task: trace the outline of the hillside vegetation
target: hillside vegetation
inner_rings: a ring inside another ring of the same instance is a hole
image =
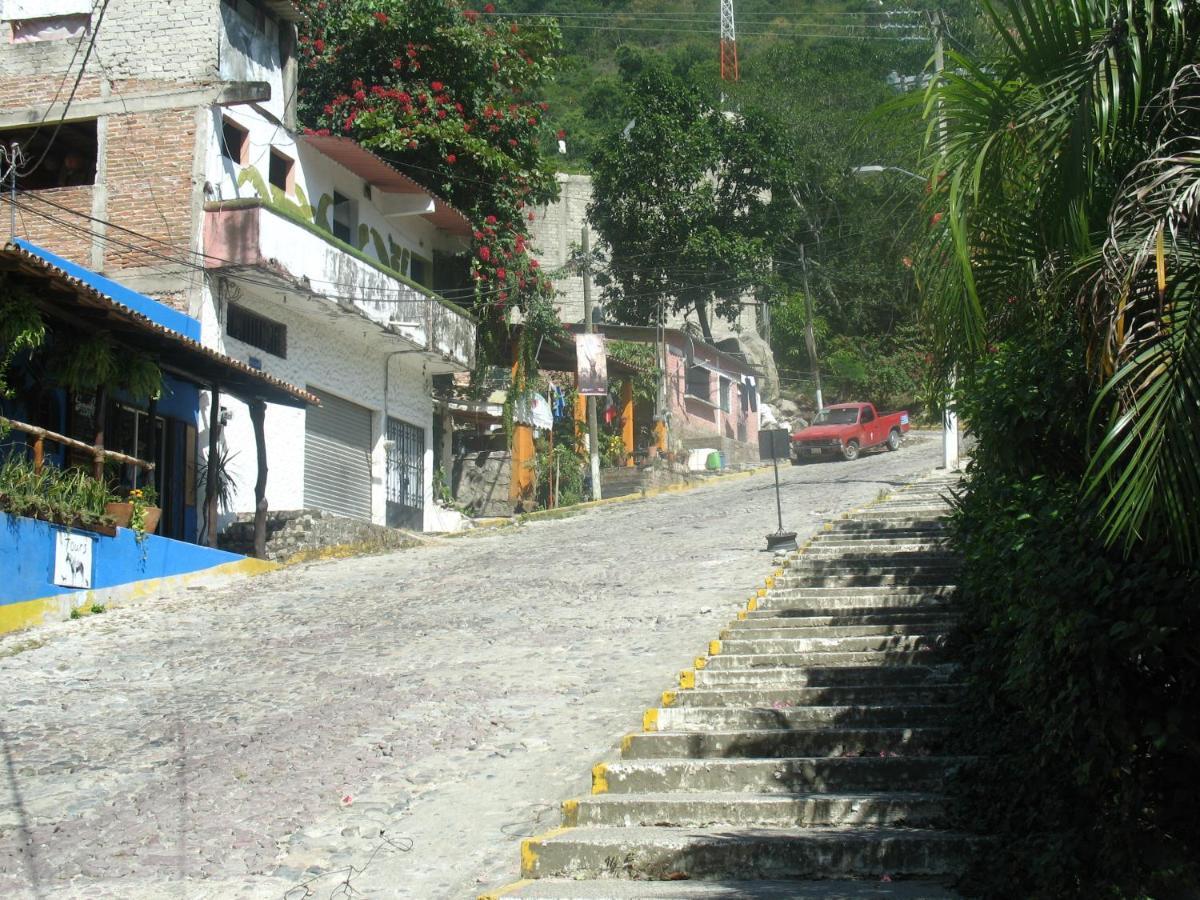
[[[740,80],[736,83],[720,80],[718,0],[637,0],[615,3],[604,0],[507,0],[494,13],[501,21],[518,14],[554,16],[562,31],[564,48],[553,83],[546,87],[552,125],[566,134],[567,154],[554,157],[560,169],[586,172],[619,141],[646,98],[629,96],[632,90],[645,90],[647,66],[663,68],[707,103],[756,121],[768,133],[761,165],[770,168],[775,201],[759,236],[771,243],[772,273],[753,288],[772,303],[772,339],[785,393],[808,403],[813,398],[812,365],[804,341],[804,297],[801,245],[807,262],[826,400],[868,396],[885,405],[927,406],[922,386],[926,342],[917,324],[915,287],[909,266],[923,187],[919,180],[890,170],[866,179],[852,173],[863,165],[916,169],[924,133],[916,92],[911,110],[888,115],[878,110],[901,99],[895,75],[918,76],[928,67],[934,34],[924,12],[912,6],[830,0],[745,0],[736,4]],[[954,41],[970,43],[973,15],[954,3],[945,5]]]

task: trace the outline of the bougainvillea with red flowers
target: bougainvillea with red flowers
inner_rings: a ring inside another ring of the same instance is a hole
[[[365,145],[464,211],[474,224],[469,276],[475,283],[475,311],[484,322],[483,336],[496,338],[518,308],[526,324],[522,357],[531,357],[540,336],[560,329],[552,303],[553,287],[531,254],[528,230],[535,208],[558,196],[554,172],[540,153],[541,142],[555,138],[538,93],[549,77],[561,37],[553,21],[519,22],[493,15],[492,4],[477,7],[454,0],[295,0],[305,17],[300,34],[299,117],[309,131],[346,135]],[[485,354],[498,343],[485,342]]]

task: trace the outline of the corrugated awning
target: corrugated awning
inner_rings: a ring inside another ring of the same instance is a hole
[[[164,371],[203,386],[217,385],[221,390],[247,401],[256,399],[296,407],[319,404],[318,398],[306,391],[201,344],[195,340],[161,324],[110,295],[103,289],[114,282],[69,263],[26,241],[7,243],[0,253],[0,271],[15,272],[40,282],[43,289],[34,292],[39,309],[44,315],[90,331],[105,330],[121,343],[152,356]],[[158,302],[138,294],[147,304]]]
[[[336,135],[303,134],[298,139],[365,180],[373,187],[385,193],[410,194],[425,194],[434,201],[434,211],[422,215],[440,229],[461,236],[469,236],[472,232],[471,223],[465,214],[410,177],[401,172],[385,160],[351,139]]]

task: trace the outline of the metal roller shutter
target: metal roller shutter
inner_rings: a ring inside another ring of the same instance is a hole
[[[372,411],[366,408],[330,395],[310,386],[308,390],[321,400],[321,407],[309,407],[306,413],[305,432],[304,494],[305,505],[352,517],[370,520],[371,516],[371,473]]]

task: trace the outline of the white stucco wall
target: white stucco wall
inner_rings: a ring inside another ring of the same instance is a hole
[[[245,362],[255,357],[264,371],[300,386],[311,386],[373,410],[371,464],[372,490],[372,522],[386,525],[386,458],[383,443],[384,359],[392,349],[370,324],[334,323],[301,310],[295,299],[243,289],[237,303],[287,326],[287,359],[282,359],[223,334],[224,352]],[[268,468],[267,500],[272,510],[305,508],[304,486],[305,410],[268,404],[265,421]],[[432,477],[432,405],[429,375],[419,355],[396,355],[389,364],[388,415],[421,427],[426,435],[423,471],[424,527],[433,528]],[[228,396],[220,403],[234,414],[224,430],[224,442],[239,453],[232,466],[238,484],[233,512],[253,512],[257,451],[247,405]],[[207,415],[200,445],[207,443]],[[207,411],[210,399],[202,398],[202,408]]]
[[[386,239],[390,236],[396,244],[432,264],[434,251],[451,253],[465,249],[465,242],[442,231],[416,213],[404,215],[401,211],[412,203],[411,195],[390,195],[374,189],[370,200],[364,198],[364,179],[301,142],[284,128],[271,122],[247,106],[212,110],[205,167],[210,200],[259,197],[259,193],[251,183],[237,183],[242,168],[253,167],[261,177],[264,184],[268,183],[270,152],[274,149],[295,161],[295,182],[314,209],[318,207],[321,196],[336,191],[356,203],[357,222],[374,229]],[[222,155],[222,117],[228,118],[247,131],[250,149],[246,166],[239,165]],[[360,250],[379,259],[372,240]],[[407,269],[400,274],[412,275]]]
[[[307,279],[310,293],[255,284],[271,276],[256,269],[224,281],[218,272],[206,279],[199,312],[204,342],[293,384],[317,389],[371,409],[373,416],[371,459],[372,522],[386,524],[386,469],[384,395],[385,360],[390,357],[387,415],[420,427],[424,433],[423,495],[425,528],[437,527],[432,488],[432,424],[431,371],[452,371],[462,366],[416,348],[427,345],[425,330],[399,323],[416,318],[415,307],[376,302],[381,298],[420,302],[422,295],[335,245],[332,240],[272,213],[260,211],[257,238],[262,255],[293,278]],[[278,123],[247,105],[208,109],[204,114],[203,168],[205,200],[216,201],[260,197],[253,180],[238,181],[245,167],[253,167],[267,187],[272,149],[294,160],[292,201],[306,200],[316,212],[322,195],[341,194],[355,203],[355,220],[350,243],[358,248],[358,225],[365,225],[432,266],[435,251],[450,253],[466,248],[463,239],[442,231],[418,213],[432,210],[432,200],[422,196],[385,194],[376,188],[367,197],[365,180],[305,143]],[[248,28],[238,15],[223,7],[220,66],[221,77],[269,81],[273,98],[264,108],[277,119],[282,119],[285,98],[277,28],[269,20],[265,34]],[[304,508],[305,410],[268,405],[265,422],[269,474],[267,496],[270,509]],[[239,454],[233,466],[238,483],[233,512],[252,512],[256,473],[255,442],[247,406],[231,397],[221,402],[232,414],[222,439]],[[223,312],[230,301],[287,326],[286,360],[227,336]],[[222,123],[227,118],[246,131],[248,150],[245,160],[236,162],[223,153]],[[370,238],[360,251],[388,266]],[[362,315],[338,307],[338,298],[352,300]],[[332,209],[326,210],[325,221],[332,224]],[[385,335],[382,326],[401,333]],[[453,346],[440,347],[455,357]]]

